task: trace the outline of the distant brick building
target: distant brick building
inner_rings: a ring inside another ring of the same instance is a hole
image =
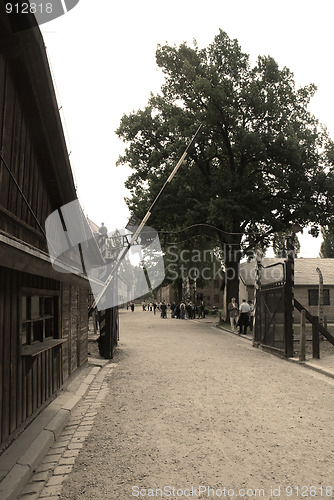
[[[213,279],[208,281],[206,286],[202,288],[198,287],[197,290],[197,296],[203,296],[204,305],[210,308],[216,307],[215,308],[224,309],[224,289],[222,289],[222,280]]]
[[[224,289],[222,289],[222,280],[213,279],[205,283],[207,283],[205,287],[196,287],[196,291],[193,285],[189,287],[186,283],[183,289],[183,300],[189,300],[195,303],[203,300],[205,307],[210,309],[216,307],[214,308],[224,309]],[[177,294],[177,290],[170,285],[168,285],[157,290],[157,300],[160,301],[164,300],[168,303],[178,302]]]

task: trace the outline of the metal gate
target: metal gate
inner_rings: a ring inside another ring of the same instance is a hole
[[[285,302],[285,282],[276,282],[264,286],[260,286],[257,291],[256,306],[255,333],[255,342],[281,355],[285,355],[286,351],[285,346],[286,325]]]
[[[293,327],[294,317],[293,313],[294,309],[294,260],[290,252],[286,261],[265,267],[258,265],[258,272],[256,296],[255,322],[254,335],[254,344],[260,345],[266,350],[268,350],[283,357],[290,357],[294,355],[294,332]],[[260,284],[260,279],[261,275],[260,268],[265,269],[282,265],[282,280],[267,284]]]

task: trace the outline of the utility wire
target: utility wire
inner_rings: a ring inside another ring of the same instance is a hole
[[[196,238],[206,238],[215,242],[220,245],[220,241],[210,236],[206,235],[197,234],[197,235],[192,236],[183,240],[176,242],[167,242],[164,244],[169,245],[179,245],[186,242]]]
[[[223,234],[228,235],[241,235],[264,234],[261,232],[254,232],[256,231],[248,232],[228,232],[220,229],[215,226],[205,223],[199,223],[201,224],[196,224],[188,226],[179,230],[173,231],[159,231],[159,234],[177,234],[185,231],[192,228],[197,227],[208,227]]]

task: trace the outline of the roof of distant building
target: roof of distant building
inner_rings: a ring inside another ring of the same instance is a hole
[[[319,273],[316,271],[317,267],[321,270],[323,277],[324,285],[334,285],[334,259],[308,258],[296,258],[294,267],[295,283],[298,286],[308,285],[317,286],[319,283]],[[266,284],[283,280],[283,265],[278,265],[269,268],[267,267],[275,264],[284,263],[284,258],[263,258],[262,263],[263,267],[261,275],[261,284]],[[249,262],[241,263],[240,268],[240,277],[244,284],[248,286],[254,286],[256,275],[256,260]]]
[[[92,220],[87,217],[87,220],[90,227],[93,233],[99,233],[99,226],[92,221]]]

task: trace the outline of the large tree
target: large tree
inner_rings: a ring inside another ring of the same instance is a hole
[[[287,258],[288,254],[287,247],[287,237],[291,234],[291,230],[286,230],[286,231],[275,233],[272,238],[272,247],[276,258]],[[297,235],[295,236],[294,243],[294,256],[297,257],[300,251],[300,242]]]
[[[321,232],[323,239],[322,244],[321,242],[320,252],[319,254],[321,258],[334,258],[334,232],[333,227],[329,227],[327,226],[322,228],[321,227]]]
[[[184,150],[185,145],[201,122],[203,127],[194,147],[190,150],[187,160],[154,209],[150,222],[156,229],[169,231],[201,223],[206,237],[218,238],[225,262],[227,282],[227,302],[233,296],[238,297],[238,268],[241,257],[260,245],[267,247],[274,233],[288,230],[293,224],[310,225],[315,235],[319,230],[319,226],[333,219],[333,145],[326,132],[306,108],[317,88],[313,85],[296,88],[293,75],[287,67],[281,69],[272,57],[260,56],[252,68],[248,55],[242,52],[238,42],[230,38],[221,30],[210,46],[204,49],[184,43],[177,47],[168,45],[158,46],[155,59],[166,77],[159,95],[151,95],[146,108],[123,116],[117,133],[128,145],[118,164],[129,164],[134,171],[125,184],[132,194],[127,202],[132,212],[142,217]]]

